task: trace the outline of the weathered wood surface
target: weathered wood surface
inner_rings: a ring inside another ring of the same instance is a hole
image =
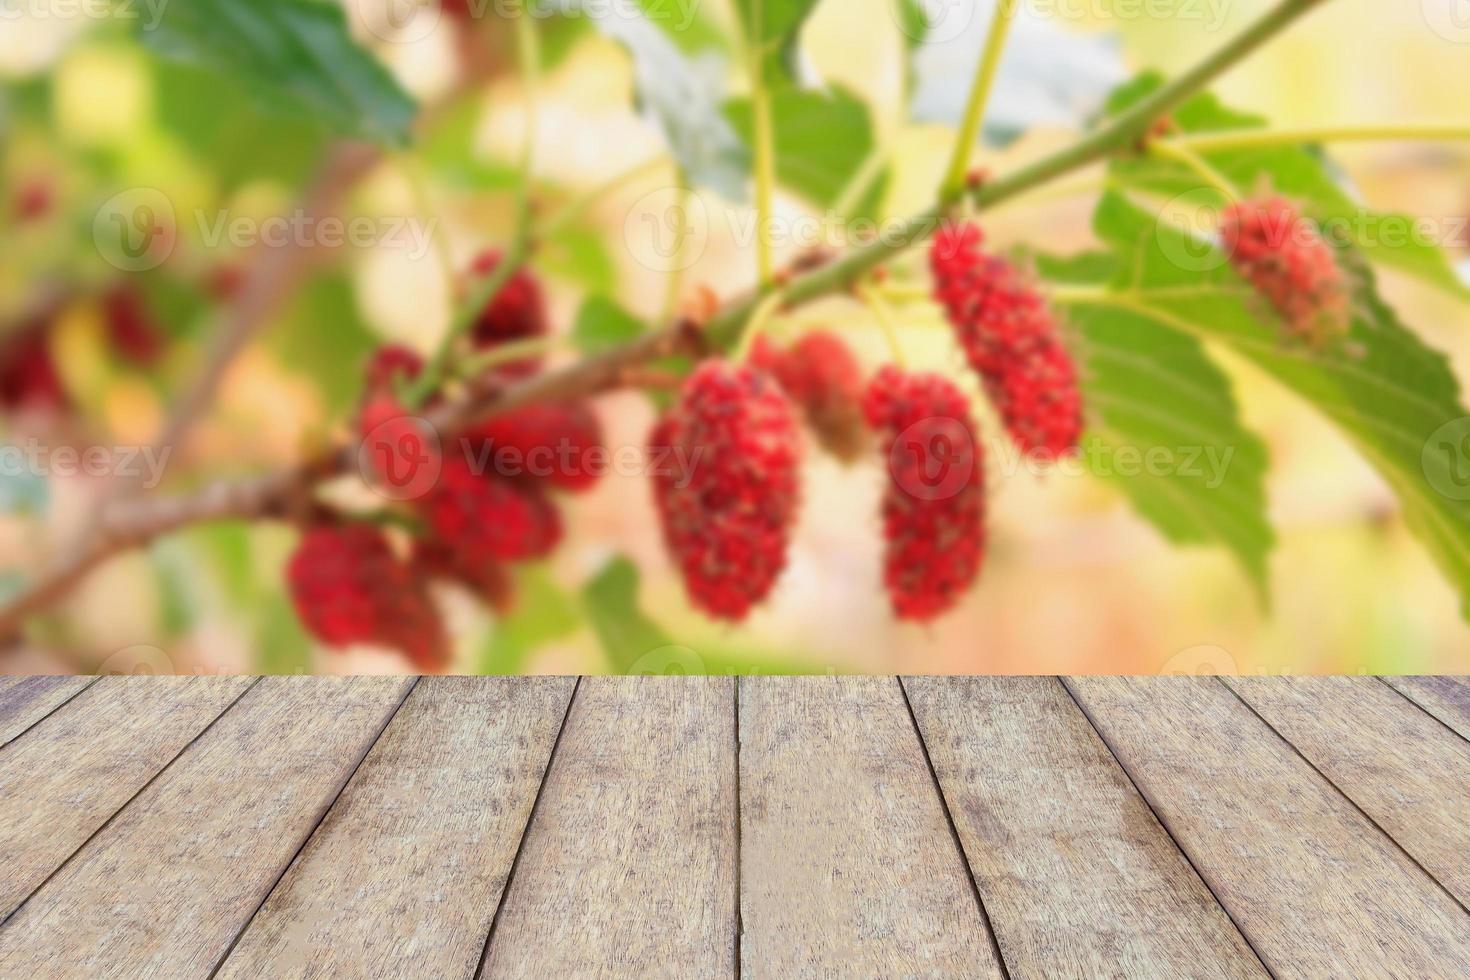
[[[883,977],[971,977],[1000,975],[984,913],[952,835],[895,677],[743,678],[740,683],[740,753],[742,960],[745,975],[757,978],[860,976]]]
[[[0,977],[269,976],[961,977],[992,976],[1470,976],[1470,915],[1465,906],[1470,787],[1470,684],[1461,679],[827,678],[582,679],[214,678],[0,679],[0,850]]]
[[[1414,676],[1410,677],[1384,678],[1385,682],[1464,738],[1470,741],[1470,677],[1436,677]]]
[[[207,976],[254,913],[400,703],[411,682],[406,679],[267,678],[259,683],[28,899],[0,929],[0,977]]]
[[[488,944],[484,968],[488,977],[616,976],[685,978],[733,976],[736,933],[736,787],[733,679],[723,678],[586,678],[580,684]]]
[[[0,878],[0,921],[8,917],[23,900],[250,686],[250,678],[154,678],[108,677],[86,689],[0,751],[0,798],[8,802],[0,811],[0,854],[6,855],[4,876]]]
[[[220,977],[395,976],[472,976],[574,686],[570,678],[528,679],[427,678],[412,693],[227,959]]]
[[[1470,976],[1470,915],[1387,836],[1254,715],[1221,680],[1212,678],[1073,678],[1067,684],[1160,817],[1270,969],[1279,976]]]
[[[1012,975],[1071,977],[1084,976],[1265,977],[1258,959],[1138,793],[1059,681],[1053,678],[976,678],[905,678],[913,710]]]
[[[1470,743],[1372,677],[1304,677],[1300,678],[1233,678],[1228,682],[1256,712],[1464,904],[1470,903]]]
[[[57,676],[2,676],[0,680],[0,747],[9,742],[95,681],[93,677]]]

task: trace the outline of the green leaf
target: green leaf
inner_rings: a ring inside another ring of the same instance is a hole
[[[922,44],[930,29],[932,22],[922,0],[893,0],[896,19],[899,25],[906,49],[911,51]]]
[[[849,91],[838,87],[825,91],[786,88],[771,92],[777,182],[818,206],[832,207],[867,160],[876,145],[869,107]],[[725,108],[726,115],[747,144],[753,139],[753,113],[749,98],[729,101]]]
[[[725,60],[717,50],[704,50],[695,55],[687,54],[658,23],[645,16],[633,16],[625,8],[614,11],[606,4],[590,4],[584,12],[601,33],[624,46],[633,60],[636,99],[642,112],[662,132],[671,151],[692,183],[711,188],[732,201],[743,198],[749,154],[719,109],[724,97]],[[572,0],[571,7],[583,7],[586,0]]]
[[[1414,217],[1374,212],[1362,206],[1344,191],[1331,164],[1318,149],[1289,146],[1275,146],[1211,152],[1200,155],[1246,195],[1268,190],[1296,200],[1333,238],[1352,243],[1372,262],[1409,274],[1453,295],[1470,300],[1470,288],[1455,271],[1444,248],[1417,229]],[[1182,163],[1144,156],[1115,159],[1110,165],[1110,175],[1122,185],[1170,197],[1198,191],[1215,208],[1225,203],[1215,190],[1200,191],[1200,177]],[[1201,93],[1180,106],[1170,118],[1181,132],[1213,132],[1264,128],[1266,119],[1231,109],[1209,93]],[[1145,75],[1113,94],[1108,110],[1120,112],[1148,95],[1162,83],[1158,75]]]
[[[285,366],[310,378],[321,392],[330,413],[337,416],[354,404],[361,391],[361,367],[380,342],[360,316],[350,283],[339,273],[311,280],[293,304],[282,328],[271,332],[269,341]]]
[[[575,634],[581,626],[577,606],[573,599],[553,581],[545,568],[540,566],[528,566],[517,571],[515,609],[495,622],[491,636],[478,656],[477,673],[492,675],[513,675],[522,672],[529,657],[545,645]]]
[[[439,114],[431,131],[424,135],[416,149],[433,179],[454,189],[479,192],[504,191],[517,187],[521,178],[517,168],[505,162],[486,158],[480,152],[476,142],[476,135],[484,110],[483,96],[476,92]]]
[[[700,672],[685,669],[669,671],[670,664],[687,666],[692,652],[673,643],[668,633],[644,613],[638,605],[640,577],[637,567],[627,558],[620,555],[611,560],[583,589],[583,601],[588,617],[614,671],[618,673],[653,672]]]
[[[572,341],[586,354],[596,354],[631,341],[646,331],[646,324],[611,300],[601,295],[592,295],[585,300],[579,310],[572,331]]]
[[[1268,602],[1269,581],[1267,560],[1275,539],[1267,515],[1265,480],[1268,462],[1265,444],[1241,424],[1231,384],[1195,339],[1124,310],[1100,306],[1074,309],[1068,322],[1080,336],[1077,345],[1090,423],[1082,449],[1091,472],[1119,487],[1137,511],[1174,544],[1218,544],[1229,549],[1249,576],[1263,603]],[[1116,276],[1116,261],[1108,256],[1086,256],[1067,262],[1041,259],[1040,272],[1053,281],[1105,284]]]
[[[1113,191],[1102,199],[1095,217],[1096,234],[1116,248],[1119,272],[1111,284],[1113,291],[1076,305],[1081,312],[1098,307],[1220,345],[1249,360],[1312,403],[1339,428],[1396,492],[1407,526],[1421,539],[1461,597],[1466,615],[1470,617],[1470,414],[1462,405],[1459,385],[1444,355],[1425,346],[1379,298],[1366,268],[1350,334],[1345,342],[1317,351],[1284,341],[1258,297],[1221,257],[1206,270],[1185,268],[1177,256],[1197,253],[1199,244],[1186,232],[1154,217]]]
[[[800,29],[817,5],[817,0],[736,0],[735,4],[744,38],[748,47],[758,52],[762,66],[763,77],[770,81],[793,81],[796,74],[795,65]]]
[[[331,132],[397,145],[406,145],[417,106],[380,63],[351,39],[343,11],[338,5],[308,0],[190,0],[167,5],[155,28],[139,31],[142,43],[164,60],[198,66],[227,79],[271,114],[312,120]]]
[[[617,280],[617,267],[607,244],[607,236],[599,231],[588,227],[570,226],[558,231],[555,235],[540,242],[535,260],[537,271],[595,292],[609,293],[615,291]]]

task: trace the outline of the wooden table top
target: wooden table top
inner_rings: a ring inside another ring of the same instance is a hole
[[[0,977],[701,977],[1470,976],[1470,678],[233,678],[4,678],[0,684]]]

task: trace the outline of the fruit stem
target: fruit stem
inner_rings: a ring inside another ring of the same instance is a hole
[[[1239,197],[1239,191],[1232,182],[1200,155],[1187,145],[1173,142],[1150,140],[1145,148],[1149,153],[1158,157],[1175,161],[1187,167],[1202,179],[1204,183],[1221,193],[1229,203],[1235,203]]]
[[[783,305],[785,298],[783,291],[776,289],[765,296],[755,308],[745,325],[732,359],[739,363],[745,360],[758,335],[762,333],[775,313]]]
[[[553,237],[584,215],[604,197],[641,178],[673,164],[667,155],[661,153],[619,173],[574,199],[536,227],[536,238],[543,240]]]
[[[961,126],[941,194],[941,202],[952,205],[963,196],[968,181],[970,157],[978,138],[990,92],[991,92],[1019,0],[999,0],[995,7],[986,42],[974,76]]]
[[[757,215],[756,235],[758,279],[763,288],[772,285],[775,269],[769,223],[772,219],[775,178],[775,142],[770,93],[764,77],[762,50],[757,40],[760,36],[761,1],[755,0],[752,11],[753,25],[746,42],[751,89],[754,153],[755,200]]]
[[[467,357],[458,365],[456,373],[462,378],[473,379],[496,367],[519,360],[545,355],[563,344],[567,338],[555,336],[537,336],[501,343],[489,349]]]
[[[1470,125],[1464,124],[1386,124],[1352,125],[1205,132],[1175,135],[1155,141],[1154,143],[1188,148],[1198,153],[1211,153],[1219,151],[1303,145],[1332,142],[1377,141],[1442,141],[1447,142],[1470,141]]]
[[[898,334],[898,329],[891,310],[878,291],[870,286],[863,285],[856,288],[857,294],[869,308],[885,337],[895,364],[902,369],[907,369],[907,363]]]

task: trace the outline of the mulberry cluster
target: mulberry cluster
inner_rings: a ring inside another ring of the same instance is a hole
[[[1221,224],[1222,243],[1232,264],[1273,307],[1285,323],[1291,337],[1318,347],[1346,334],[1350,325],[1350,313],[1346,278],[1335,257],[1333,249],[1290,201],[1276,197],[1267,199],[1240,202],[1226,211]]]
[[[931,255],[936,301],[944,308],[970,364],[977,371],[1010,436],[1023,451],[1051,460],[1076,447],[1083,427],[1081,398],[1074,361],[1063,343],[1057,323],[1043,296],[1004,258],[982,252],[982,231],[972,223],[946,225],[934,238]]]
[[[692,603],[714,617],[738,621],[768,595],[785,566],[788,546],[799,505],[798,468],[803,452],[796,414],[780,386],[769,376],[753,368],[710,359],[695,369],[683,386],[678,400],[658,422],[650,438],[654,494],[665,542],[680,571]]]
[[[487,303],[476,319],[470,335],[477,348],[488,349],[503,344],[545,336],[549,331],[549,322],[542,290],[539,283],[532,273],[522,267],[510,274],[491,301]],[[482,280],[492,275],[503,259],[503,253],[497,249],[481,253],[470,269],[474,278]],[[541,365],[541,357],[532,356],[507,363],[499,368],[499,373],[508,378],[520,378],[535,373]]]
[[[775,378],[795,404],[800,407],[809,425],[824,448],[840,460],[851,462],[866,450],[868,443],[861,405],[864,383],[862,367],[847,345],[830,331],[819,330],[806,333],[790,347],[780,348],[764,336],[758,337],[750,356],[750,364]]]
[[[448,645],[443,625],[423,583],[410,564],[396,556],[380,529],[364,524],[315,525],[304,534],[287,568],[288,588],[301,621],[323,643],[336,647],[367,643],[401,650],[418,669],[440,670],[448,663]]]
[[[890,479],[883,499],[884,581],[896,617],[927,622],[951,608],[979,575],[984,555],[984,476],[982,450],[965,396],[949,381],[935,374],[908,373],[888,365],[875,376],[864,397],[863,406],[867,422],[880,433]]]

